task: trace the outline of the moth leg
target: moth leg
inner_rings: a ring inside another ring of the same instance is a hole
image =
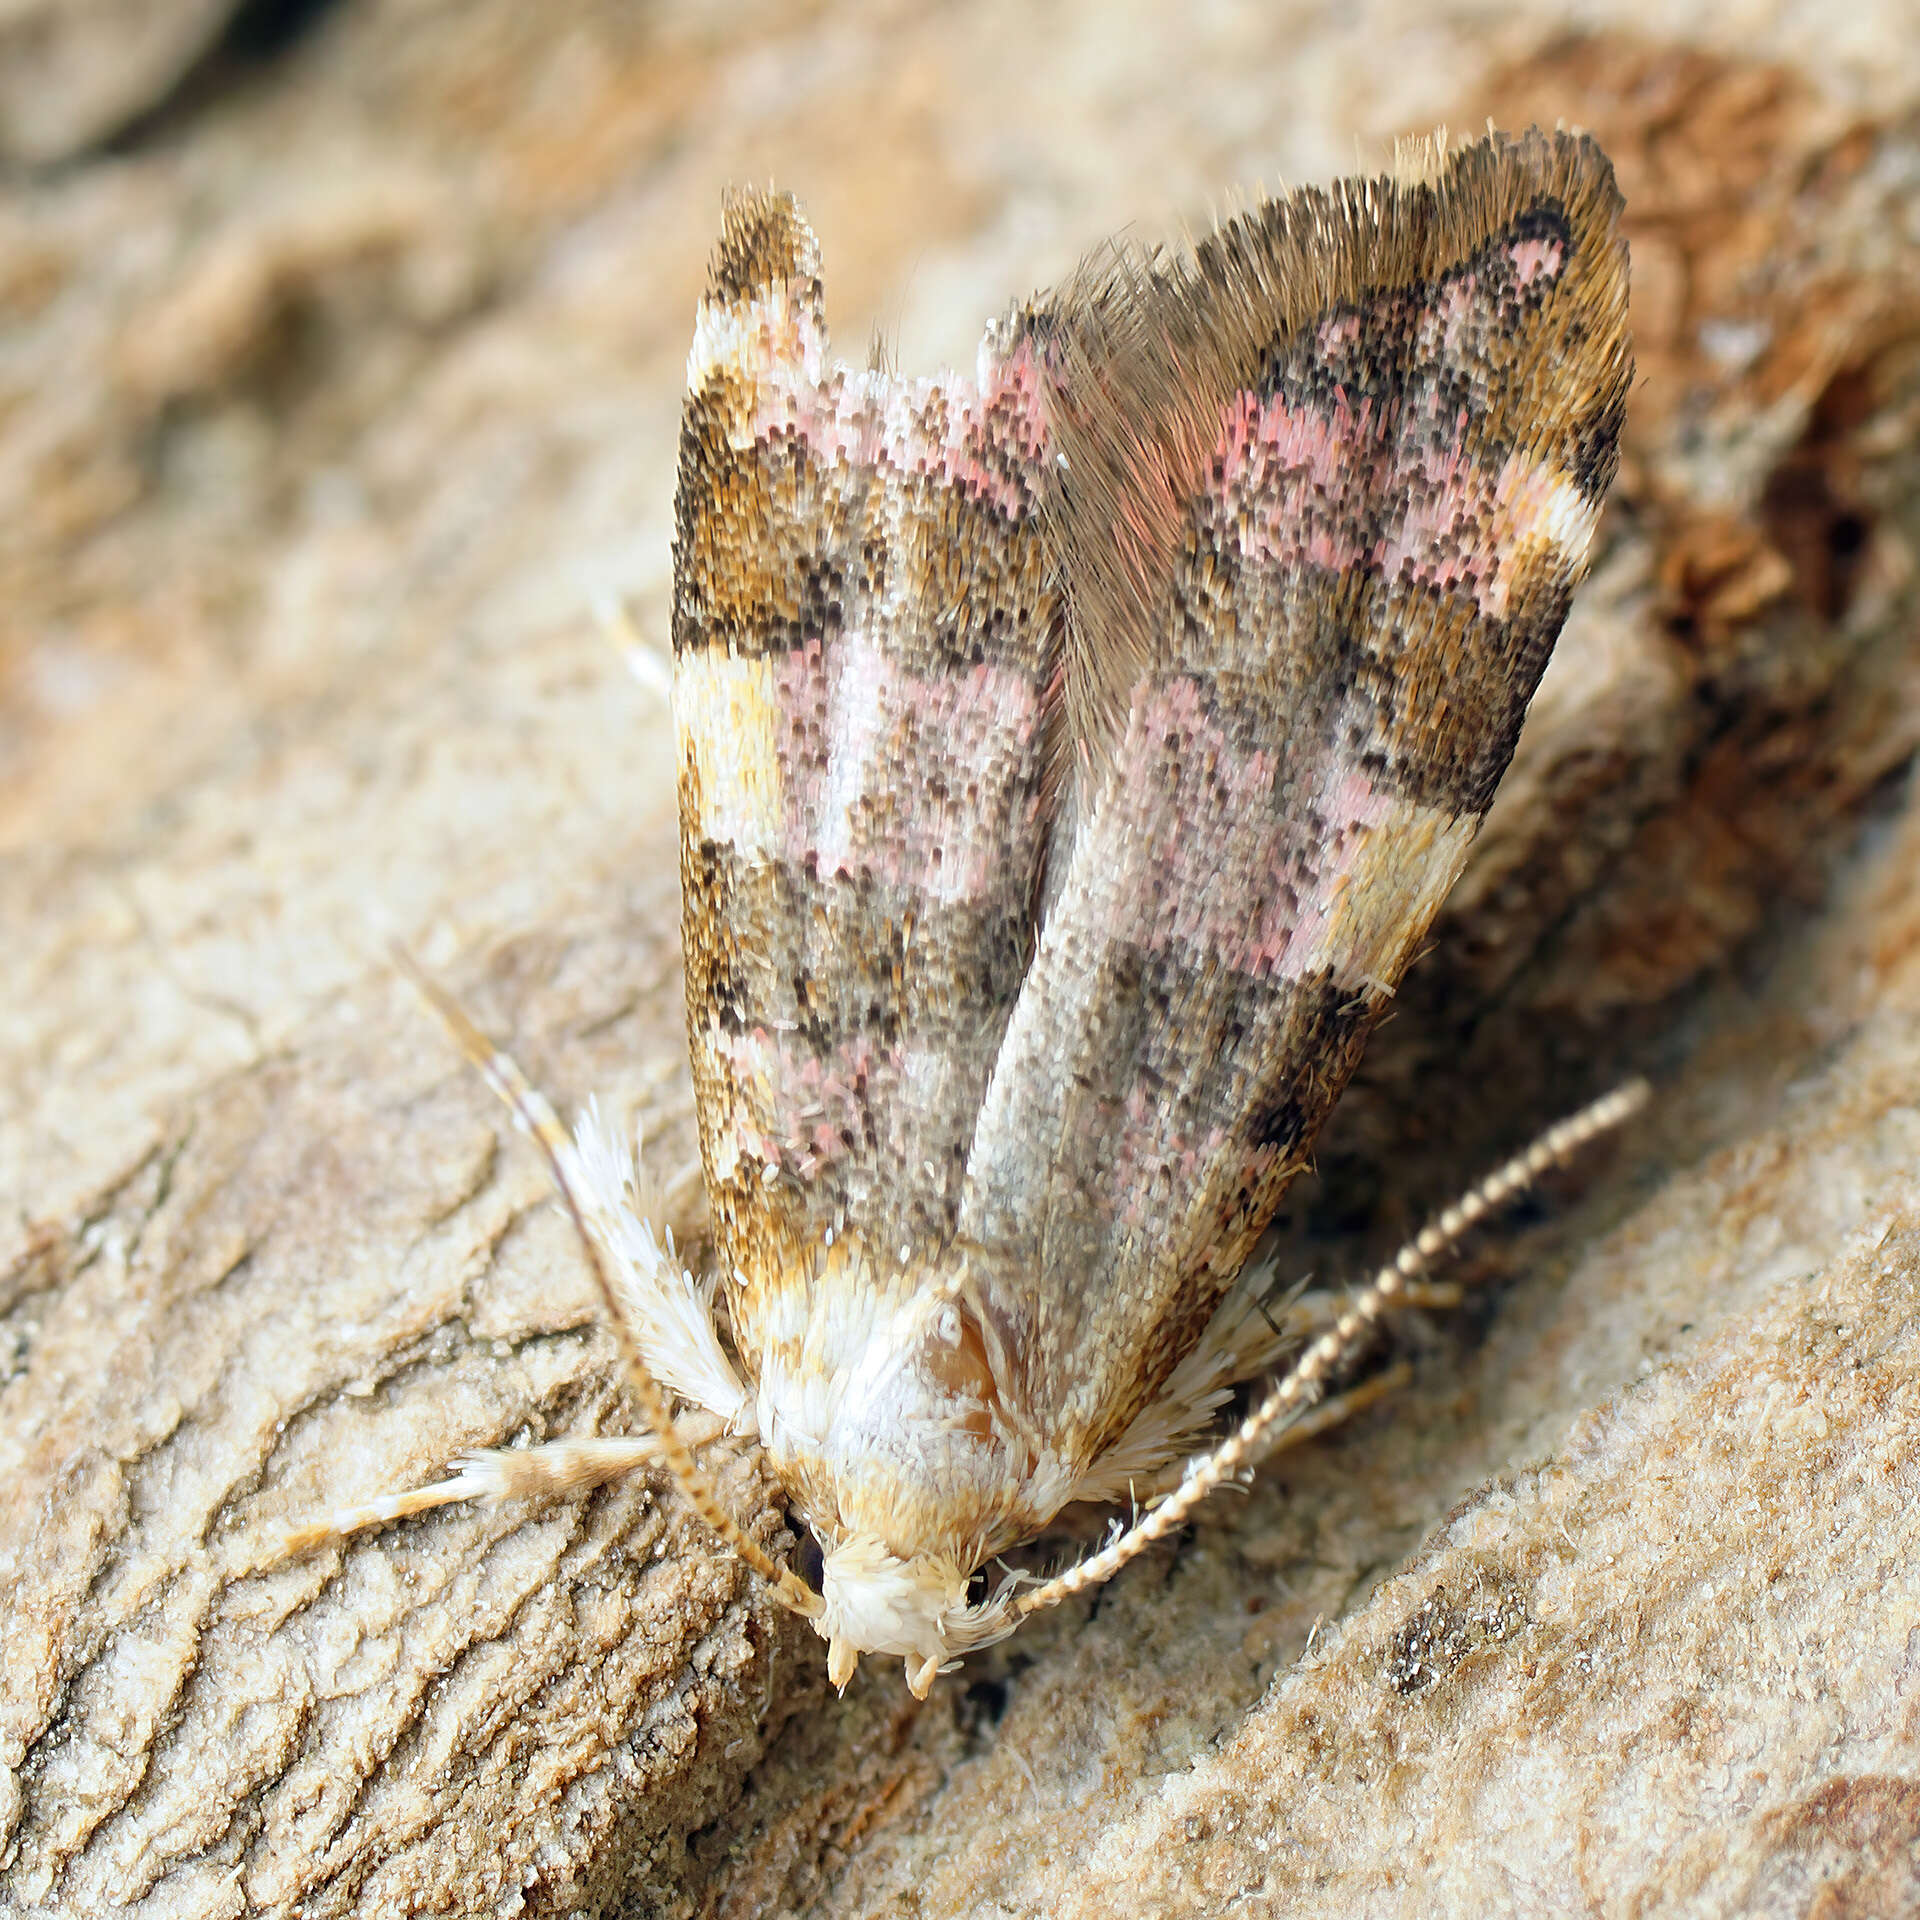
[[[1398,1361],[1352,1387],[1318,1402],[1271,1439],[1259,1454],[1261,1464],[1275,1456],[1301,1446],[1349,1422],[1413,1384],[1414,1370],[1410,1362]],[[1186,1474],[1185,1462],[1177,1469],[1165,1471],[1154,1485],[1137,1489],[1136,1498],[1141,1509],[1155,1507],[1178,1491]]]
[[[480,1497],[513,1498],[583,1493],[629,1473],[657,1465],[662,1455],[658,1440],[651,1434],[575,1437],[530,1447],[474,1450],[457,1455],[453,1467]],[[709,1416],[681,1417],[680,1433],[690,1446],[701,1447],[724,1431],[724,1423]]]
[[[617,1282],[588,1219],[598,1195],[578,1191],[583,1171],[591,1178],[588,1147],[569,1138],[552,1109],[509,1056],[493,1047],[461,1008],[400,949],[394,949],[395,962],[545,1158],[559,1198],[581,1241],[631,1388],[649,1432],[643,1438],[649,1457],[664,1465],[699,1516],[772,1590],[783,1605],[809,1619],[818,1618],[822,1600],[789,1569],[779,1566],[747,1536],[719,1502],[709,1478],[694,1457],[688,1432],[675,1418],[668,1395],[648,1357],[636,1316],[645,1321],[647,1308]],[[494,1490],[498,1468],[473,1466],[471,1458],[448,1482],[371,1504],[376,1519],[395,1518]],[[671,1287],[662,1295],[670,1318],[684,1318],[696,1350],[705,1353],[699,1327],[718,1351],[709,1304],[694,1291],[676,1298]],[[623,1167],[615,1184],[623,1196],[629,1184]]]
[[[1158,1505],[1181,1487],[1191,1464],[1184,1459],[1169,1465],[1177,1448],[1128,1450],[1132,1458],[1119,1452],[1134,1436],[1153,1425],[1197,1435],[1226,1396],[1224,1390],[1192,1404],[1157,1402],[1139,1417],[1115,1449],[1110,1449],[1075,1487],[1073,1501],[1110,1506],[1129,1502],[1142,1509]],[[1275,1436],[1263,1451],[1262,1458],[1303,1444],[1351,1420],[1411,1384],[1414,1372],[1409,1362],[1398,1361],[1351,1387],[1316,1403]]]
[[[431,1485],[341,1508],[285,1529],[278,1544],[281,1553],[291,1558],[340,1541],[356,1533],[464,1501],[577,1495],[629,1473],[659,1465],[662,1449],[653,1434],[573,1438],[530,1447],[471,1450],[455,1456],[446,1478]],[[699,1446],[723,1433],[725,1423],[708,1415],[682,1421],[681,1432],[691,1445]]]
[[[1338,1322],[1349,1296],[1342,1290],[1296,1286],[1275,1306],[1269,1304],[1275,1292],[1270,1281],[1257,1273],[1231,1291],[1196,1352],[1209,1357],[1214,1378],[1236,1384],[1272,1371],[1280,1361]],[[1456,1311],[1464,1304],[1467,1289],[1457,1282],[1417,1280],[1409,1282],[1395,1297],[1395,1310]]]
[[[1412,1364],[1402,1359],[1341,1392],[1316,1403],[1271,1439],[1261,1454],[1262,1461],[1305,1444],[1347,1423],[1411,1385],[1414,1375]],[[1155,1506],[1179,1490],[1188,1468],[1184,1462],[1178,1468],[1165,1470],[1153,1485],[1135,1490],[1141,1506]]]
[[[1346,1297],[1330,1291],[1296,1292],[1275,1308],[1267,1304],[1272,1290],[1269,1276],[1256,1268],[1229,1292],[1197,1345],[1115,1443],[1100,1455],[1073,1489],[1072,1501],[1106,1506],[1162,1497],[1178,1485],[1186,1464],[1169,1474],[1168,1466],[1201,1442],[1236,1384],[1266,1374],[1339,1321]],[[1286,1433],[1289,1446],[1350,1418],[1405,1383],[1406,1369],[1388,1368],[1377,1378],[1326,1401]],[[1395,1307],[1449,1309],[1460,1306],[1465,1292],[1457,1283],[1412,1282],[1397,1295]]]
[[[1196,1345],[1114,1443],[1104,1450],[1077,1482],[1070,1497],[1073,1502],[1107,1506],[1139,1501],[1178,1483],[1178,1473],[1168,1482],[1167,1468],[1202,1442],[1237,1383],[1271,1370],[1285,1354],[1302,1347],[1316,1329],[1306,1296],[1297,1296],[1270,1307],[1271,1275],[1256,1268],[1240,1278],[1222,1301]]]
[[[1302,1294],[1289,1310],[1288,1331],[1298,1326],[1308,1338],[1336,1323],[1345,1304],[1345,1295],[1333,1290],[1318,1290]],[[1411,1281],[1397,1296],[1395,1304],[1397,1309],[1442,1312],[1457,1311],[1465,1302],[1467,1289],[1457,1281]]]
[[[1312,1288],[1303,1283],[1280,1291],[1263,1263],[1244,1276],[1227,1295],[1190,1357],[1172,1374],[1160,1397],[1162,1402],[1197,1401],[1197,1394],[1268,1374],[1286,1357],[1338,1322],[1349,1295],[1333,1288]],[[1395,1295],[1396,1310],[1454,1311],[1464,1303],[1467,1291],[1458,1281],[1411,1280]],[[1224,1396],[1215,1390],[1208,1411],[1221,1404]]]
[[[1646,1082],[1635,1079],[1559,1123],[1430,1222],[1343,1309],[1333,1326],[1310,1343],[1287,1373],[1219,1446],[1189,1462],[1177,1490],[1103,1549],[1020,1597],[1015,1610],[1023,1616],[1048,1608],[1103,1582],[1157,1541],[1178,1530],[1207,1495],[1261,1457],[1276,1436],[1297,1422],[1322,1399],[1327,1381],[1344,1366],[1386,1313],[1401,1303],[1407,1286],[1476,1224],[1598,1136],[1622,1124],[1651,1098]]]

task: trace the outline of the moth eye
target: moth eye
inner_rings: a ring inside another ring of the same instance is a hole
[[[817,1593],[822,1588],[825,1551],[823,1545],[810,1524],[803,1522],[794,1526],[796,1537],[793,1558],[794,1569],[804,1583]]]
[[[961,1316],[956,1306],[948,1305],[941,1310],[935,1322],[935,1332],[941,1341],[950,1346],[958,1346],[962,1336]]]

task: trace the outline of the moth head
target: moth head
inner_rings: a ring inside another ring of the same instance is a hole
[[[1007,1586],[983,1602],[969,1602],[969,1572],[949,1557],[930,1553],[903,1559],[872,1534],[853,1533],[827,1550],[822,1567],[822,1607],[814,1626],[829,1643],[829,1675],[836,1688],[844,1689],[862,1653],[894,1654],[904,1657],[909,1687],[917,1698],[925,1699],[936,1675],[966,1653],[1004,1637],[1017,1622]]]

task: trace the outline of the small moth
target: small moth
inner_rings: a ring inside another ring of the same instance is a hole
[[[714,1262],[699,1280],[682,1268],[634,1154],[590,1112],[570,1137],[519,1074],[436,992],[439,1010],[542,1144],[592,1257],[648,1433],[470,1456],[447,1483],[334,1516],[298,1544],[461,1497],[574,1488],[662,1460],[710,1524],[827,1638],[836,1685],[866,1652],[903,1657],[912,1689],[1162,1538],[1317,1398],[1364,1330],[1464,1227],[1638,1103],[1632,1087],[1565,1123],[1438,1220],[1318,1337],[1224,1443],[1184,1465],[1234,1384],[1271,1366],[1279,1348],[1241,1272],[1465,860],[1588,560],[1631,380],[1625,252],[1611,167],[1590,139],[1538,132],[1406,149],[1392,175],[1264,202],[1180,255],[1111,246],[987,331],[974,377],[911,381],[829,358],[817,242],[792,199],[749,193],[730,202],[696,324],[679,458],[673,631],[687,1019]],[[825,1556],[817,1590],[748,1541],[718,1503],[691,1445],[722,1427],[754,1437]],[[1077,1502],[1120,1503],[1165,1493],[1100,1552],[1049,1581],[979,1571]]]

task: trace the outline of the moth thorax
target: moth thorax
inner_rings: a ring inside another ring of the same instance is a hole
[[[944,1555],[926,1553],[903,1559],[872,1534],[852,1534],[825,1555],[822,1574],[823,1609],[815,1627],[829,1643],[829,1676],[836,1687],[845,1688],[863,1651],[904,1657],[910,1690],[924,1700],[941,1668],[965,1653],[996,1640],[1012,1629],[1015,1617],[1002,1594],[975,1605],[968,1604],[969,1572]]]

